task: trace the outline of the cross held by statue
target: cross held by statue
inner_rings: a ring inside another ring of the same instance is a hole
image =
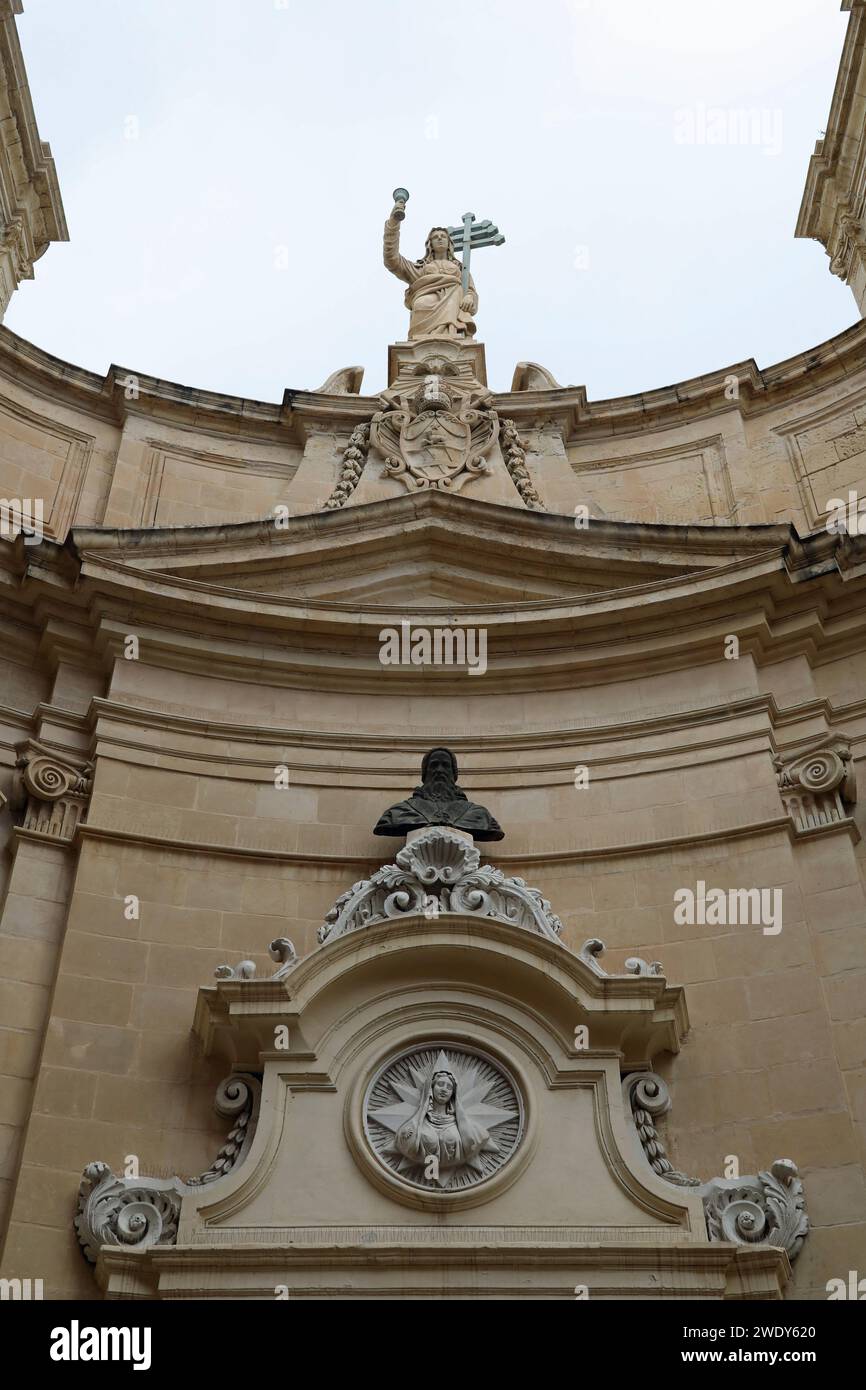
[[[504,243],[505,237],[489,219],[477,222],[473,213],[469,212],[463,215],[461,225],[447,228],[455,253],[460,253],[462,257],[462,287],[464,295],[469,291],[470,269],[470,256],[472,250],[488,246],[496,246]]]

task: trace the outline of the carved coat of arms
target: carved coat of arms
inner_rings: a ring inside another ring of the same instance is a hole
[[[374,416],[369,444],[382,455],[387,474],[400,478],[409,490],[433,489],[458,491],[467,480],[488,471],[487,456],[498,438],[499,426],[497,414],[487,406],[481,393],[468,393],[446,388],[439,375],[429,375],[413,395],[383,399],[388,408]]]

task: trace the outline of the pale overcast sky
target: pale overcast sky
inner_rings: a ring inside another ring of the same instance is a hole
[[[395,185],[410,189],[402,251],[417,258],[431,224],[456,222],[466,210],[497,222],[507,241],[472,258],[491,387],[507,390],[518,360],[540,361],[563,383],[584,383],[593,399],[650,389],[753,357],[762,368],[833,336],[858,318],[851,292],[830,274],[823,247],[792,235],[810,156],[827,117],[847,20],[834,0],[454,0],[28,0],[18,23],[39,126],[56,159],[72,241],[51,246],[6,313],[7,326],[54,354],[102,374],[112,362],[189,385],[277,401],[285,388],[317,388],[335,368],[363,363],[365,393],[382,389],[388,342],[405,338],[404,288],[381,265],[381,232]],[[758,112],[742,132],[737,112]]]

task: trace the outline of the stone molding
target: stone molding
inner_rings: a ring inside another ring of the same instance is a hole
[[[866,68],[866,12],[862,0],[845,0],[841,8],[851,11],[825,131],[817,142],[810,162],[796,229],[796,237],[815,239],[822,243],[830,259],[830,271],[851,286],[862,313],[866,307],[866,172],[866,133],[863,122],[862,90]]]
[[[673,1168],[654,1122],[671,1110],[671,1098],[666,1082],[655,1072],[637,1072],[626,1077],[623,1084],[626,1105],[647,1162],[663,1180],[676,1186],[694,1188],[702,1198],[709,1239],[742,1245],[767,1244],[783,1247],[792,1263],[800,1252],[809,1230],[803,1187],[796,1164],[787,1159],[776,1159],[768,1170],[753,1176],[712,1179],[704,1183]]]
[[[225,1078],[217,1089],[214,1107],[219,1116],[235,1120],[231,1130],[211,1167],[198,1177],[186,1180],[175,1177],[165,1179],[149,1177],[126,1178],[115,1175],[107,1163],[96,1161],[87,1165],[82,1176],[74,1225],[83,1252],[89,1263],[95,1263],[103,1245],[121,1245],[143,1251],[153,1246],[173,1245],[176,1241],[182,1198],[188,1192],[217,1181],[243,1163],[254,1137],[261,1094],[261,1079],[254,1074],[238,1073]]]
[[[93,765],[72,755],[61,754],[33,739],[18,746],[13,801],[19,815],[19,825],[22,830],[50,839],[71,843],[78,827],[85,815],[92,787]]]
[[[321,945],[354,931],[407,915],[419,914],[428,919],[451,913],[490,918],[558,940],[563,925],[539,890],[529,887],[522,878],[508,877],[491,865],[480,866],[480,852],[460,835],[433,827],[412,839],[396,854],[396,863],[384,865],[367,880],[358,881],[335,901],[317,935]]]
[[[856,779],[850,741],[845,735],[831,733],[817,741],[805,751],[776,755],[774,761],[781,798],[787,812],[800,832],[812,832],[823,827],[835,825],[850,819],[850,809],[857,801]]]
[[[484,627],[488,634],[485,690],[533,690],[540,674],[521,657],[522,640],[544,635],[544,671],[549,677],[632,676],[658,655],[658,639],[647,631],[647,616],[665,628],[665,657],[670,669],[686,671],[711,640],[720,642],[734,621],[744,631],[766,605],[786,608],[786,622],[762,621],[749,637],[749,653],[757,663],[812,650],[819,639],[822,661],[842,646],[842,637],[831,630],[816,636],[817,613],[834,582],[833,563],[842,555],[843,539],[825,534],[787,545],[776,529],[763,539],[772,546],[755,554],[750,528],[675,528],[650,528],[598,523],[581,535],[567,519],[428,490],[362,506],[357,532],[340,509],[297,519],[290,543],[265,526],[254,539],[248,527],[226,528],[211,554],[205,541],[172,531],[173,553],[159,557],[182,573],[156,573],[160,536],[143,538],[148,557],[125,552],[122,532],[96,540],[91,532],[80,533],[80,571],[74,595],[69,575],[51,586],[51,605],[69,604],[69,617],[81,627],[81,607],[90,602],[95,641],[119,652],[127,626],[123,604],[142,603],[167,660],[182,660],[186,670],[234,673],[255,635],[261,677],[346,689],[348,678],[333,660],[334,641],[358,657],[352,674],[356,693],[417,689],[418,673],[413,667],[381,666],[379,632],[406,621],[406,604],[309,599],[244,591],[242,602],[231,586],[231,565],[265,559],[274,567],[282,547],[320,545],[336,563],[345,564],[373,521],[392,532],[392,547],[465,543],[478,554],[480,525],[485,549],[503,539],[515,566],[562,560],[574,576],[599,577],[605,564],[635,565],[635,547],[666,550],[669,564],[685,565],[692,551],[690,571],[649,582],[641,563],[635,569],[635,587],[573,594],[516,604],[460,603],[463,625]],[[183,572],[196,556],[206,555],[209,570],[225,563],[223,549],[230,540],[238,542],[232,563],[209,582],[188,583]],[[803,557],[826,574],[814,584],[791,583],[791,567]],[[725,529],[743,540],[744,554],[725,564],[716,550]],[[420,605],[410,613],[416,623],[453,612],[453,605]],[[437,688],[463,689],[466,673],[445,668],[437,674]],[[27,558],[32,570],[51,563],[53,548],[46,543]],[[846,648],[866,619],[866,610],[854,612],[844,634]],[[851,598],[863,582],[851,575]],[[311,671],[313,651],[324,658]],[[572,641],[578,623],[583,641]],[[40,590],[34,573],[33,596]],[[728,598],[728,613],[718,608]]]

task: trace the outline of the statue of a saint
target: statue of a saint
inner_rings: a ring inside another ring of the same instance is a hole
[[[478,299],[471,276],[467,293],[462,290],[462,266],[453,251],[449,233],[445,227],[434,227],[426,238],[424,258],[411,262],[400,254],[399,246],[403,204],[397,202],[385,224],[383,249],[385,267],[408,285],[404,302],[410,313],[409,340],[436,339],[465,340],[475,335],[476,327],[472,317],[477,312]]]
[[[468,1116],[461,1103],[456,1078],[450,1070],[432,1070],[420,1090],[420,1102],[413,1116],[398,1129],[393,1142],[393,1148],[412,1163],[422,1165],[431,1157],[436,1158],[435,1181],[445,1187],[450,1170],[464,1165],[479,1168],[478,1155],[483,1151],[498,1152],[498,1146],[481,1124]]]
[[[448,748],[433,748],[425,756],[422,763],[422,784],[416,787],[412,796],[385,811],[374,828],[374,834],[386,836],[406,835],[409,831],[435,826],[445,826],[469,832],[476,841],[496,841],[504,838],[504,833],[498,823],[485,808],[470,801],[457,784],[458,769],[455,756]]]

